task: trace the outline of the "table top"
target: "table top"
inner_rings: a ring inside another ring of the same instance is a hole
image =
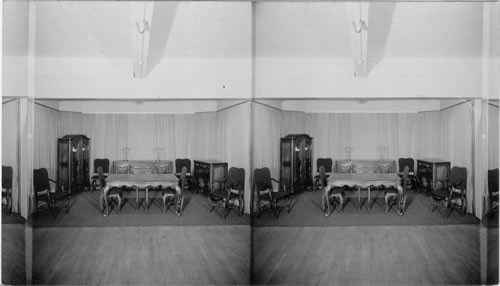
[[[374,185],[384,185],[389,186],[398,185],[401,179],[397,173],[332,173],[328,179],[328,184],[334,186],[342,186],[346,185],[351,186],[355,185],[364,187]]]
[[[434,158],[425,158],[423,159],[417,159],[417,161],[421,161],[431,163],[448,163],[450,162],[442,159]]]
[[[209,164],[227,164],[227,162],[220,161],[216,160],[206,159],[208,160],[194,160],[195,162],[199,162]]]
[[[157,184],[168,183],[177,184],[179,180],[175,175],[171,174],[110,174],[106,179],[106,185],[125,184]]]

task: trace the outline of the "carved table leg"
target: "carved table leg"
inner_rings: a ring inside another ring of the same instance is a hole
[[[367,190],[368,192],[368,206],[367,206],[370,211],[371,209],[371,187],[369,186]]]
[[[330,216],[331,212],[331,206],[328,197],[329,192],[331,188],[329,185],[324,188],[324,189],[322,197],[322,207],[327,210],[327,211],[325,214],[326,217]],[[324,206],[324,205],[326,202],[327,206],[326,209]]]
[[[358,209],[361,209],[361,201],[360,194],[361,188],[362,187],[358,186]]]

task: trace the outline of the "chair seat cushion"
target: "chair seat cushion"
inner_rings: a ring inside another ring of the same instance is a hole
[[[331,195],[343,194],[344,193],[344,189],[342,188],[334,188],[330,190],[328,194]]]
[[[214,198],[218,198],[222,199],[227,197],[227,192],[222,190],[216,190],[211,192],[210,191],[210,196]]]
[[[277,200],[288,197],[291,194],[288,192],[273,192],[272,194],[272,198],[275,200]]]
[[[431,196],[435,199],[444,199],[448,197],[449,195],[449,191],[445,189],[440,189],[432,192]]]
[[[69,197],[69,193],[67,192],[53,192],[55,193],[50,193],[50,196],[51,200],[57,200],[64,199]]]

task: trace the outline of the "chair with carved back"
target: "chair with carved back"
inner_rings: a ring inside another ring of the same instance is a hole
[[[499,170],[497,167],[496,169],[488,170],[488,174],[487,178],[488,182],[488,205],[489,211],[488,215],[491,215],[497,211],[498,211],[499,199]]]
[[[214,189],[210,191],[208,195],[209,209],[208,211],[211,212],[218,206],[223,209],[223,213],[220,217],[225,220],[231,209],[237,209],[239,216],[243,215],[244,207],[244,194],[245,174],[245,170],[242,168],[231,167],[228,172],[227,177],[220,180],[214,180],[218,183],[226,187],[222,189]]]
[[[122,193],[122,189],[120,188],[112,188],[108,190],[107,198],[109,206],[113,206],[114,202],[115,201],[116,201],[117,213],[121,213],[122,201],[123,196]],[[97,178],[98,182],[97,181],[96,187],[99,187],[101,194],[101,211],[105,211],[104,193],[104,189],[106,185],[106,177],[104,173],[103,168],[99,166],[97,169],[98,179]]]
[[[13,172],[13,168],[9,166],[3,166],[2,164],[2,202],[4,198],[5,200],[6,214],[9,215],[12,213],[12,188]],[[3,206],[3,201],[2,204]]]
[[[191,160],[187,158],[181,159],[182,158],[179,158],[175,159],[175,174],[179,179],[181,176],[181,172],[184,167],[186,168],[185,181],[183,187],[183,188],[187,190],[191,190],[192,192],[196,192],[196,188],[194,186],[194,180],[192,174],[191,164]]]
[[[321,189],[325,186],[322,183],[320,173],[319,171],[321,166],[324,170],[325,171],[326,179],[329,177],[332,172],[333,160],[330,158],[318,158],[316,162],[317,168],[317,172],[314,178],[313,190],[316,191]]]
[[[38,169],[34,169],[33,177],[34,195],[34,205],[37,212],[41,210],[41,208],[45,206],[52,216],[52,220],[56,220],[57,215],[61,207],[56,204],[60,201],[66,201],[65,213],[68,214],[70,209],[70,202],[71,196],[69,192],[64,191],[64,186],[63,184],[49,178],[48,175],[47,169],[43,168]],[[56,186],[56,190],[52,191],[51,187],[50,182],[53,182]]]
[[[177,216],[181,216],[183,211],[184,205],[184,196],[182,193],[185,188],[186,190],[187,178],[187,170],[186,166],[183,166],[180,171],[179,184],[180,189],[182,194],[177,194],[177,191],[173,188],[168,188],[164,189],[162,193],[163,207],[163,213],[165,213],[170,205],[175,205],[175,212]]]
[[[109,169],[110,163],[109,159],[105,159],[95,158],[93,164],[94,171],[91,180],[91,190],[96,190],[99,185],[100,181],[101,181],[99,177],[98,170],[99,166],[102,170],[103,172],[104,180],[109,174]]]
[[[266,167],[262,168],[258,168],[254,170],[254,178],[256,195],[257,211],[257,217],[260,217],[261,210],[266,208],[272,212],[272,217],[277,221],[280,213],[284,206],[278,205],[282,202],[286,200],[288,208],[288,214],[291,210],[291,192],[286,190],[285,184],[273,178],[271,178],[271,174],[269,168]],[[275,181],[279,186],[277,191],[274,190],[272,182]]]
[[[415,171],[415,162],[413,158],[399,158],[398,161],[398,166],[399,170],[398,174],[401,178],[403,175],[404,169],[407,165],[409,168],[408,173],[408,177],[406,181],[407,186],[406,184],[407,189],[412,189],[416,192],[420,192],[420,188],[417,185],[418,182]]]
[[[466,213],[467,201],[466,193],[467,183],[467,169],[464,167],[453,166],[451,170],[448,180],[448,188],[432,190],[431,193],[431,202],[432,206],[431,211],[434,211],[438,208],[444,208],[445,210],[443,217],[448,218],[451,213],[454,209],[458,209],[463,217]]]
[[[401,191],[397,188],[393,188],[395,187],[385,189],[385,196],[384,194],[385,202],[385,208],[384,212],[387,213],[390,209],[393,204],[397,204],[397,212],[400,216],[404,215],[406,204],[406,196],[405,192],[407,188],[409,179],[409,173],[410,167],[406,165],[403,170],[401,181]]]
[[[328,194],[322,194],[322,204],[323,210],[322,210],[325,214],[325,216],[330,216],[334,209],[334,207],[337,203],[337,200],[340,208],[339,212],[343,214],[344,201],[345,195],[343,187],[332,187],[328,192]],[[324,188],[328,186],[328,181],[324,166],[319,166],[319,177],[320,175],[319,183],[319,187],[324,193]],[[329,211],[326,213],[327,209]]]

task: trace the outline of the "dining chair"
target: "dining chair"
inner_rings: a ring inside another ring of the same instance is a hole
[[[223,209],[223,213],[220,217],[225,220],[231,209],[235,209],[238,211],[238,215],[242,216],[244,209],[244,196],[245,174],[245,170],[242,168],[231,167],[228,172],[227,177],[220,180],[214,180],[224,186],[226,187],[222,189],[214,189],[210,191],[208,195],[209,209],[208,211],[211,212],[217,207],[221,207]]]
[[[254,171],[254,178],[257,203],[257,217],[260,217],[261,211],[262,209],[266,209],[272,211],[272,217],[277,221],[280,213],[284,206],[280,206],[279,204],[284,201],[287,201],[288,213],[290,213],[291,209],[291,199],[292,195],[291,192],[286,190],[285,184],[271,177],[269,168],[266,167],[262,168],[256,168]],[[278,190],[275,191],[272,184],[273,181],[279,184]]]

